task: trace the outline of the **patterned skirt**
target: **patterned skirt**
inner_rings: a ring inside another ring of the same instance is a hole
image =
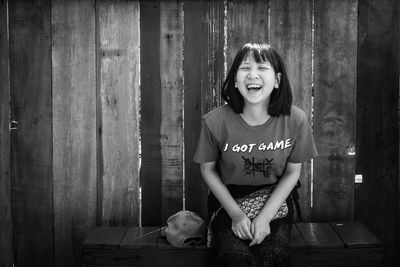
[[[293,221],[293,206],[290,195],[286,201],[288,206],[289,212],[287,216],[283,218],[274,220],[270,224],[271,232],[264,240],[261,244],[249,247],[250,240],[243,240],[235,236],[231,229],[232,222],[229,216],[224,209],[221,209],[213,219],[210,225],[213,237],[213,243],[212,248],[216,254],[214,266],[266,266],[281,267],[291,266],[288,254],[288,248],[291,228]],[[258,190],[266,186],[253,186],[227,185],[228,189],[234,199],[239,198]],[[209,212],[210,218],[215,211],[220,208],[220,204],[211,192],[208,201]]]

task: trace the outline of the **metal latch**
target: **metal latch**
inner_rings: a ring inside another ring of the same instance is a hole
[[[13,130],[17,130],[18,128],[18,122],[13,120],[12,120],[9,125],[9,131]]]

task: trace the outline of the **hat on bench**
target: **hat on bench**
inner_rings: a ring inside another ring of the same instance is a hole
[[[168,218],[167,221],[168,226],[165,230],[165,234],[168,242],[173,246],[178,247],[184,247],[196,245],[199,245],[205,242],[205,224],[202,218],[201,218],[195,213],[190,211],[184,210],[185,211],[180,211],[173,215]]]

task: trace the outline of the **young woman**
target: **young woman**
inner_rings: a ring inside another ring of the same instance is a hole
[[[210,224],[216,252],[216,266],[289,266],[287,251],[293,214],[292,204],[290,194],[299,179],[302,163],[317,155],[310,125],[304,112],[292,104],[292,94],[287,75],[281,57],[270,45],[261,43],[250,43],[244,45],[237,53],[222,88],[222,97],[228,103],[204,115],[202,122],[202,127],[194,160],[201,164],[201,173],[211,192],[209,199],[209,211],[213,216]],[[238,204],[239,198],[251,198],[254,192],[262,192],[263,187],[273,190],[268,200],[262,207],[257,216],[250,219],[248,214]],[[289,212],[276,220],[276,214],[282,207],[286,202]]]

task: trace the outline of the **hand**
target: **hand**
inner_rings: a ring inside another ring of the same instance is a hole
[[[241,239],[253,239],[253,235],[251,234],[250,229],[251,222],[249,218],[242,212],[232,216],[232,230],[235,235]]]
[[[263,217],[258,216],[252,220],[250,227],[250,230],[254,237],[249,245],[250,247],[257,244],[257,245],[262,243],[264,241],[265,237],[269,235],[271,230],[270,229],[270,222]]]

